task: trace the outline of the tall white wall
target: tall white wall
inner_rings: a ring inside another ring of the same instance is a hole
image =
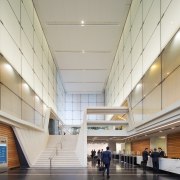
[[[33,6],[32,0],[0,0],[0,52],[11,65],[34,91],[35,93],[35,97],[38,96],[43,102],[43,107],[39,106],[40,110],[43,108],[43,126],[41,126],[41,130],[37,128],[35,123],[34,129],[30,126],[24,126],[23,123],[17,126],[15,122],[14,125],[12,119],[6,118],[6,123],[12,125],[15,133],[18,139],[25,156],[30,166],[35,162],[38,156],[45,147],[48,140],[49,135],[48,130],[48,124],[49,120],[50,110],[48,110],[48,115],[45,107],[51,107],[59,116],[63,118],[64,102],[65,98],[65,94],[61,79],[59,74],[57,71],[57,67],[54,61],[47,42],[40,23],[36,12]],[[22,112],[26,113],[25,104],[23,104]],[[14,116],[13,111],[7,111],[10,115]],[[11,98],[12,104],[15,104],[15,99]],[[36,116],[33,116],[33,110],[30,116],[34,117],[36,123]],[[25,121],[22,116],[17,116],[20,118]],[[19,88],[24,86],[19,83]],[[1,111],[5,111],[4,110],[1,106]],[[19,119],[16,121],[21,122],[21,120]],[[5,97],[6,101],[9,98]],[[16,95],[12,93],[15,96]]]
[[[179,11],[180,5],[180,0],[133,0],[125,25],[120,41],[118,48],[105,90],[105,97],[107,106],[117,106],[121,105],[144,74],[169,41],[178,29],[180,26],[180,15]]]
[[[55,64],[44,34],[36,12],[33,6],[32,0],[0,0],[0,52],[9,62],[17,71],[35,92],[43,101],[46,105],[50,107],[57,113],[63,117],[64,97],[64,89]]]

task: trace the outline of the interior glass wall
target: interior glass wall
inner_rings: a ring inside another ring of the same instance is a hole
[[[154,115],[164,109],[172,106],[180,100],[180,83],[179,79],[180,75],[180,29],[167,45],[159,56],[154,62],[133,90],[129,97],[130,101],[130,104],[133,116],[134,122],[138,123],[143,120],[145,121],[149,119]]]
[[[37,126],[42,128],[43,126],[43,119],[45,112],[46,106],[32,89],[26,82],[18,73],[6,60],[3,56],[0,55],[0,109],[1,111],[13,116],[14,117],[31,123]]]

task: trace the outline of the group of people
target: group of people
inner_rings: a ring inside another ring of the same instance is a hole
[[[155,150],[152,150],[148,151],[148,148],[144,148],[146,149],[142,152],[142,162],[143,170],[145,171],[146,169],[148,158],[149,155],[152,159],[153,169],[156,173],[157,172],[159,171],[159,157],[165,157],[165,153],[162,149],[162,148],[159,147],[158,150],[158,152],[156,148],[153,149]]]
[[[103,151],[103,149],[100,151],[99,149],[97,153],[97,157],[98,167],[101,168],[102,168],[103,173],[103,177],[105,175],[105,171],[107,171],[107,178],[111,177],[109,176],[109,172],[111,157],[111,153],[108,146],[107,148],[106,146],[106,151]],[[91,153],[92,160],[94,160],[94,159],[96,155],[96,151],[94,150],[92,150]]]

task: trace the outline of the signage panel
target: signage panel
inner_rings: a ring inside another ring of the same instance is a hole
[[[0,172],[4,172],[7,168],[8,163],[7,160],[8,162],[7,153],[7,139],[4,137],[0,137]]]

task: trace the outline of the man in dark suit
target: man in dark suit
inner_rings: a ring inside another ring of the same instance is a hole
[[[160,158],[161,157],[165,157],[165,153],[162,149],[162,148],[159,147],[158,149],[159,153]]]
[[[157,153],[157,149],[155,147],[154,150],[151,154],[153,166],[153,170],[156,172],[160,171],[159,170],[159,159],[160,155],[158,151]]]
[[[144,148],[146,149],[142,152],[142,165],[144,172],[146,169],[148,158],[149,153],[148,152],[148,148]]]
[[[106,147],[106,152],[105,150],[102,154],[102,160],[105,166],[105,169],[103,171],[103,177],[106,169],[107,169],[107,178],[111,177],[109,175],[109,170],[111,158],[111,152],[109,151],[109,147]]]

